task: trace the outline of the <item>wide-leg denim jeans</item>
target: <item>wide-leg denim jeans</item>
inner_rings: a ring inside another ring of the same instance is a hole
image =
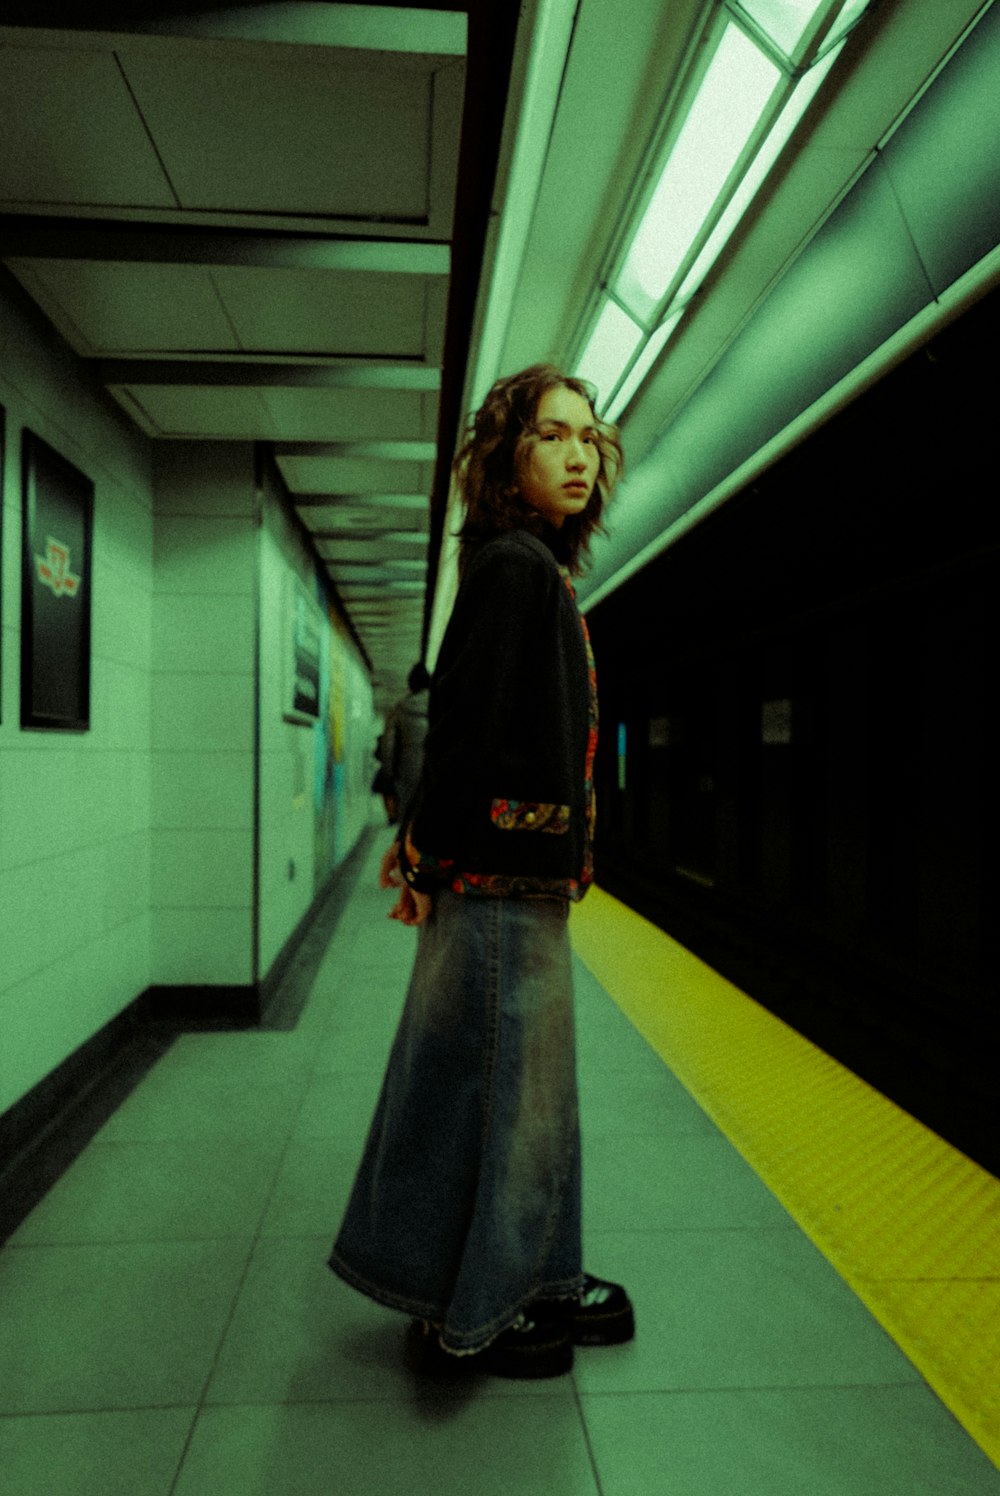
[[[532,1300],[572,1295],[581,1285],[580,1147],[567,900],[554,898],[469,896],[442,890],[427,923],[420,928],[413,972],[375,1115],[330,1265],[347,1282],[379,1302],[440,1324],[443,1344],[456,1351],[477,1351],[508,1326]]]

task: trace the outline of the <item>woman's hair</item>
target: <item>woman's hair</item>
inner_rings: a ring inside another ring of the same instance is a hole
[[[617,428],[600,420],[594,411],[596,392],[589,383],[567,375],[551,364],[539,364],[497,381],[469,423],[465,440],[453,463],[466,510],[460,534],[464,559],[473,545],[504,531],[521,528],[540,536],[548,529],[545,519],[519,493],[518,472],[524,444],[533,430],[540,400],[548,391],[562,386],[582,396],[591,408],[600,459],[597,481],[585,509],[580,514],[567,517],[558,533],[560,557],[575,575],[579,573],[593,533],[602,529],[603,510],[622,472],[623,454]]]

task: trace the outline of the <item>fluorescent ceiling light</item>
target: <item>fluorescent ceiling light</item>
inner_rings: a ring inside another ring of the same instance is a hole
[[[634,362],[628,374],[602,412],[607,421],[614,421],[619,413],[625,408],[647,376],[656,360],[683,316],[687,305],[681,305],[655,330]]]
[[[725,211],[694,262],[677,293],[677,299],[687,302],[697,289],[720,253],[832,67],[842,47],[842,43],[825,55],[821,61],[801,78],[744,177],[739,184]]]
[[[736,24],[731,22],[725,26],[717,48],[633,238],[614,288],[620,299],[641,316],[648,318],[664,295],[758,127],[783,76],[775,63],[763,54]]]
[[[868,0],[719,0],[715,45],[651,192],[640,201],[635,229],[615,250],[575,371],[596,385],[608,419],[616,419],[648,375],[679,321],[836,61],[848,33],[869,7]],[[767,45],[786,55],[782,66],[763,50]],[[678,285],[678,275],[694,250],[694,257]]]
[[[793,54],[815,14],[821,7],[823,0],[739,0],[742,9],[788,56]]]
[[[612,300],[607,299],[598,317],[588,342],[576,364],[576,375],[596,386],[600,403],[607,400],[619,378],[645,337],[645,331]]]

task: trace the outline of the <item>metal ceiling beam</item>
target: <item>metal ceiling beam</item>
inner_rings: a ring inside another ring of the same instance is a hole
[[[464,12],[381,5],[304,3],[300,0],[285,0],[280,4],[245,4],[222,0],[199,11],[184,0],[177,4],[164,0],[149,9],[137,7],[134,0],[109,0],[102,4],[81,6],[78,0],[12,0],[3,7],[5,28],[154,36],[169,38],[330,47],[372,52],[451,57],[465,56],[467,41],[467,22]]]
[[[360,597],[381,596],[401,597],[410,596],[422,601],[425,588],[425,581],[389,581],[383,580],[375,581],[357,582],[335,578],[337,588],[342,597],[349,601]]]
[[[366,511],[370,509],[426,510],[428,505],[426,494],[397,494],[367,493],[344,495],[290,490],[292,499],[297,508],[335,507],[344,510]],[[369,526],[376,522],[377,517],[364,512],[364,523]],[[391,527],[397,528],[397,520],[391,520]],[[307,451],[305,455],[312,455]]]
[[[324,562],[331,566],[366,564],[391,567],[396,560],[407,560],[426,567],[427,549],[425,541],[400,555],[397,548],[387,553],[386,549],[375,546],[363,545],[356,548],[342,541],[338,542],[321,541],[317,545],[317,550]]]
[[[437,443],[415,441],[347,442],[283,442],[274,444],[276,458],[295,458],[299,457],[368,459],[379,461],[432,462],[437,454]],[[363,494],[359,501],[372,504],[373,499]],[[393,503],[399,508],[399,499],[392,499]],[[421,502],[427,504],[426,496]]]
[[[426,531],[418,529],[401,530],[372,528],[366,531],[360,528],[340,528],[332,527],[320,533],[312,531],[314,539],[322,538],[325,545],[338,544],[349,545],[353,553],[357,547],[366,545],[379,548],[381,554],[387,546],[398,553],[399,547],[408,548],[419,547],[425,551],[427,543]]]
[[[0,257],[232,267],[301,270],[315,269],[343,273],[407,274],[434,277],[447,277],[450,269],[450,247],[447,243],[393,239],[368,239],[295,232],[260,232],[255,229],[220,229],[201,226],[169,226],[88,219],[42,215],[1,214],[0,219]]]
[[[349,362],[311,363],[266,363],[240,355],[231,361],[180,359],[98,359],[89,361],[99,381],[108,386],[137,385],[156,387],[191,387],[354,389],[435,392],[440,388],[441,369],[414,363],[369,364]]]
[[[426,570],[426,557],[400,558],[338,558],[325,556],[324,560],[336,572],[344,574],[345,580],[359,581],[370,577],[377,580],[384,576],[389,579],[399,581],[415,580],[420,573]]]

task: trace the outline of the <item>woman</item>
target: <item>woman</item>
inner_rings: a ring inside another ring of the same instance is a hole
[[[455,464],[465,504],[459,591],[433,677],[422,783],[382,864],[382,885],[400,888],[392,917],[419,928],[418,949],[407,999],[355,1187],[329,1264],[341,1277],[378,1301],[415,1315],[429,1365],[455,1366],[455,1356],[496,1375],[540,1377],[570,1370],[574,1344],[617,1344],[633,1335],[633,1310],[623,1289],[583,1273],[581,1260],[580,1169],[568,908],[590,885],[597,708],[592,656],[571,583],[621,469],[617,432],[596,418],[590,387],[544,364],[496,382],[475,418]]]

